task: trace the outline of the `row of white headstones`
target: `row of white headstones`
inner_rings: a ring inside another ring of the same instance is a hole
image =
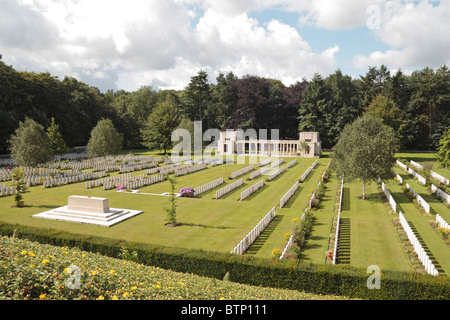
[[[434,275],[438,275],[438,272],[415,235],[401,211],[399,211],[399,220],[408,237],[409,240],[418,256],[419,259],[424,266],[427,273]],[[428,213],[430,213],[430,206],[407,182],[405,185],[407,189],[413,193],[418,202],[424,209]],[[418,179],[422,183],[426,184],[426,180],[420,175],[397,159],[396,164],[412,176]],[[397,203],[389,191],[384,182],[382,182],[382,189],[386,196],[394,212],[397,212]],[[436,223],[438,227],[449,228],[449,224],[438,214],[436,214]],[[431,190],[436,192],[438,191],[442,193],[441,197],[448,200],[450,196],[432,184]],[[394,170],[392,170],[396,177],[398,182],[403,185],[403,178]],[[412,165],[421,169],[421,165],[411,161]],[[443,180],[441,181],[445,182],[447,181]]]

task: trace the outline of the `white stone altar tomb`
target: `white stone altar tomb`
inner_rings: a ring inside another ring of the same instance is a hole
[[[108,198],[81,196],[73,195],[68,197],[68,205],[37,214],[32,216],[36,218],[40,218],[90,224],[101,226],[109,227],[132,217],[143,212],[141,211],[125,209],[110,208]]]

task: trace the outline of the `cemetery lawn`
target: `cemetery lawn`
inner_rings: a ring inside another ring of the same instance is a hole
[[[279,201],[282,197],[315,159],[299,159],[299,163],[286,171],[244,201],[238,201],[241,192],[261,179],[262,176],[248,182],[248,173],[236,179],[229,180],[231,173],[248,165],[249,158],[245,164],[225,164],[203,170],[177,178],[177,189],[187,186],[197,187],[223,176],[226,183],[198,198],[177,198],[177,227],[165,227],[166,213],[164,208],[169,206],[169,197],[159,195],[170,190],[170,183],[166,181],[139,189],[141,194],[124,193],[113,190],[103,191],[101,187],[87,190],[84,182],[44,189],[40,186],[32,187],[24,194],[25,208],[13,208],[13,197],[0,197],[0,221],[25,225],[62,230],[79,234],[94,235],[109,238],[168,246],[224,252],[230,252]],[[102,197],[107,197],[111,208],[142,210],[142,214],[108,228],[91,225],[33,218],[32,215],[55,208],[67,205],[67,198],[71,195],[80,195]],[[218,200],[213,199],[216,190],[239,179],[244,177],[244,185]],[[317,176],[310,180],[312,184],[317,184]],[[284,158],[286,163],[294,159]],[[144,172],[136,172],[132,175],[142,174]],[[300,206],[305,208],[305,201]],[[303,209],[293,210],[298,213]],[[329,159],[323,158],[321,162]]]
[[[450,168],[443,168],[437,160],[436,155],[436,153],[398,153],[397,152],[396,157],[407,160],[408,162],[412,160],[420,164],[424,164],[422,163],[427,162],[433,163],[433,165],[432,170],[441,175],[449,179],[450,179]]]
[[[385,206],[382,201],[380,192],[376,183],[366,184],[366,200],[362,200],[362,182],[355,181],[354,183],[344,183],[344,204],[341,219],[346,221],[349,228],[350,254],[348,259],[339,260],[340,263],[349,264],[353,266],[365,268],[372,265],[377,265],[383,270],[411,271],[411,264],[395,230],[392,221],[396,216],[388,214]]]
[[[316,159],[291,158],[285,157],[283,165],[297,159],[297,164],[287,169],[272,181],[267,181],[267,174],[248,181],[249,174],[258,169],[254,160],[255,169],[235,179],[229,179],[231,173],[249,165],[249,157],[245,163],[225,164],[177,177],[176,190],[185,187],[197,187],[222,177],[226,183],[195,198],[177,198],[177,227],[166,227],[166,208],[170,207],[169,197],[160,194],[170,191],[170,183],[166,181],[141,188],[139,194],[112,191],[103,191],[101,187],[86,190],[85,182],[44,189],[40,186],[32,187],[24,194],[25,208],[13,208],[13,197],[0,197],[0,221],[44,228],[56,229],[78,234],[93,235],[107,238],[208,251],[230,252],[259,222],[272,208],[276,207],[276,217],[246,253],[262,258],[270,258],[274,249],[282,250],[287,243],[286,234],[290,232],[292,219],[301,217],[330,157],[325,153],[319,160],[317,165],[283,208],[279,209],[279,201]],[[413,271],[413,267],[392,224],[399,214],[389,214],[384,204],[376,183],[366,185],[367,200],[362,200],[362,182],[345,182],[342,218],[341,222],[346,228],[341,231],[342,243],[349,248],[347,255],[342,254],[337,263],[364,268],[375,264],[383,270]],[[394,168],[431,206],[431,216],[423,215],[404,194],[400,185],[393,180],[385,182],[398,206],[410,223],[421,236],[440,272],[450,275],[450,249],[429,224],[435,220],[435,214],[439,213],[446,221],[450,221],[450,209],[431,195],[426,187],[420,185],[398,166]],[[68,204],[67,197],[71,195],[83,195],[109,198],[109,207],[140,210],[144,213],[108,228],[91,225],[33,218],[32,215]],[[333,218],[337,216],[335,206],[338,178],[332,174],[326,184],[326,192],[314,214],[315,220],[311,236],[301,252],[301,260],[315,264],[323,264],[327,256]],[[433,161],[435,171],[450,179],[449,169],[439,168],[433,153],[407,153],[396,155],[401,158],[418,162]],[[217,200],[213,199],[215,191],[240,179],[244,179],[244,185]],[[245,200],[239,201],[240,193],[262,179],[266,180],[265,185]],[[137,171],[132,175],[139,175],[145,171]]]

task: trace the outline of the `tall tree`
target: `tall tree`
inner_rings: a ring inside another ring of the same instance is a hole
[[[423,148],[435,149],[438,145],[442,132],[446,130],[450,125],[450,70],[445,66],[434,71],[432,68],[425,68],[419,71],[416,71],[411,74],[411,84],[413,92],[411,97],[409,113],[411,119],[410,124],[416,126],[419,135],[423,137],[418,144]]]
[[[238,79],[231,71],[225,75],[224,73],[220,72],[216,79],[216,84],[211,86],[212,103],[216,105],[216,110],[218,110],[215,121],[219,129],[223,129],[226,125],[230,118],[237,104],[237,93],[235,83]]]
[[[237,99],[236,107],[229,119],[227,126],[228,128],[251,129],[280,129],[278,120],[280,108],[283,104],[283,99],[282,92],[284,86],[277,81],[265,78],[249,75],[243,77],[234,83],[236,89]]]
[[[51,123],[49,127],[47,129],[47,135],[49,139],[52,151],[53,151],[53,155],[63,155],[67,153],[69,149],[66,144],[59,130],[59,125],[57,124],[56,123],[54,118],[52,117]]]
[[[97,124],[91,131],[91,136],[87,145],[86,151],[91,158],[95,157],[99,157],[111,155],[118,155],[122,148],[123,139],[122,135],[118,133],[110,119],[101,119]]]
[[[396,135],[400,142],[402,141],[402,136],[405,125],[403,118],[403,114],[397,106],[395,102],[384,96],[380,94],[381,95],[377,95],[367,108],[365,108],[365,112],[368,114],[378,118],[385,124],[393,129]]]
[[[210,106],[211,98],[211,90],[210,85],[208,81],[208,75],[205,71],[201,70],[195,76],[191,77],[191,80],[187,87],[184,89],[183,102],[183,112],[190,120],[195,121],[202,121],[203,125],[209,126],[209,117],[208,110]]]
[[[330,147],[335,145],[341,132],[346,124],[351,123],[362,114],[362,109],[357,98],[357,90],[355,84],[350,76],[343,75],[339,68],[335,73],[328,76],[324,81],[329,91],[329,103],[328,108],[323,109],[321,118],[323,130],[322,128],[321,135],[323,138],[323,145],[326,147]]]
[[[35,121],[27,117],[24,121],[19,123],[19,126],[9,140],[11,156],[16,165],[25,166],[36,167],[40,164],[44,164],[52,159],[53,155],[49,139],[45,132],[44,127]]]
[[[362,199],[366,199],[365,187],[366,183],[383,179],[391,178],[392,174],[391,170],[395,160],[395,154],[398,150],[399,144],[393,129],[383,124],[381,120],[370,115],[364,115],[345,127],[340,136],[339,140],[333,149],[331,167],[340,176],[344,176],[346,181],[352,181],[358,178],[363,184],[363,194]]]
[[[330,90],[323,78],[320,74],[316,73],[306,87],[306,93],[299,109],[299,114],[298,118],[299,122],[298,131],[303,132],[320,132],[321,136],[325,146],[330,145],[328,142],[328,135],[326,131],[326,121],[324,121],[323,116],[327,113],[330,108],[331,104]]]
[[[374,67],[370,67],[368,71],[365,75],[360,77],[361,79],[359,89],[360,103],[363,107],[367,107],[375,97],[379,94],[384,94],[388,83],[390,79],[390,72],[386,65],[381,65],[380,68]]]
[[[281,113],[281,121],[283,121],[284,132],[284,136],[291,139],[298,139],[299,135],[298,127],[299,127],[298,111],[300,107],[304,97],[306,90],[307,82],[304,78],[301,82],[299,81],[285,88],[283,92],[284,98],[285,103]]]
[[[176,96],[168,96],[164,102],[160,102],[149,116],[141,132],[143,143],[145,146],[151,149],[163,149],[165,155],[168,149],[172,147],[172,133],[180,125],[181,118],[178,107],[177,108],[178,102]]]
[[[446,168],[450,168],[450,129],[446,130],[448,131],[445,131],[440,140],[440,142],[437,155],[438,162],[440,163],[442,167]]]

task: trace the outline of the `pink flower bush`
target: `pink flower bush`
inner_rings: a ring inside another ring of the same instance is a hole
[[[126,190],[127,189],[126,186],[125,186],[121,184],[122,185],[117,186],[116,191]]]
[[[181,197],[193,197],[195,196],[195,192],[193,188],[191,187],[184,187],[179,190],[179,193]]]

